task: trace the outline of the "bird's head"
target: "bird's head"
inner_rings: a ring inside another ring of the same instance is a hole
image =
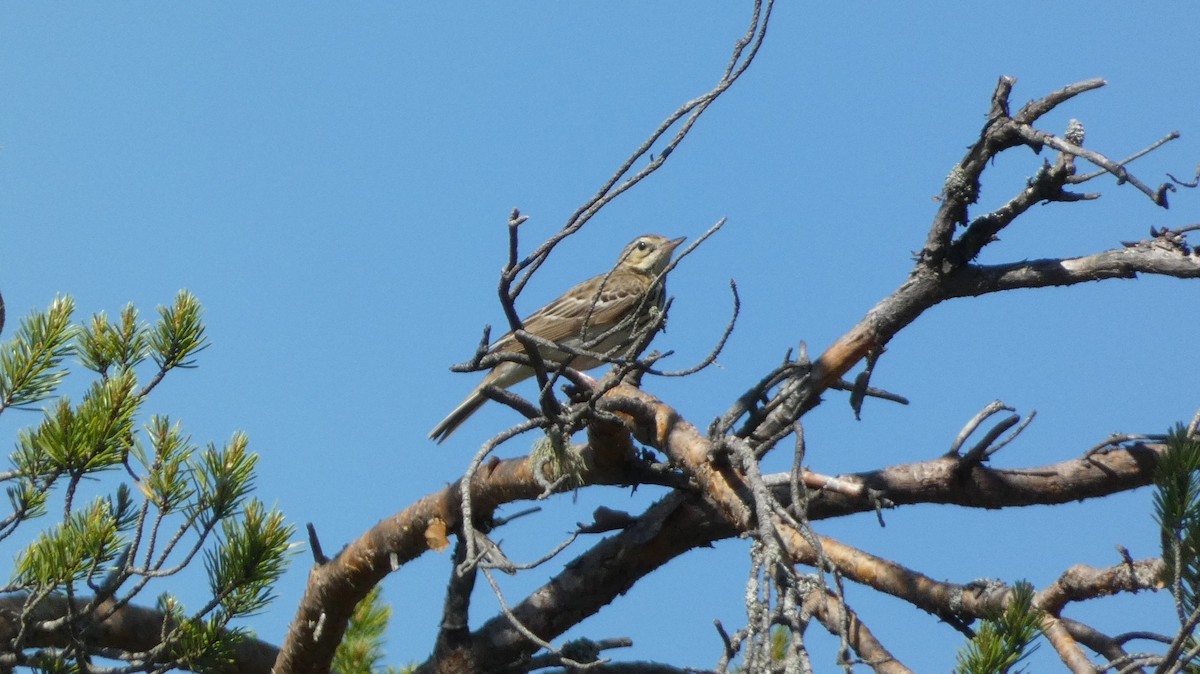
[[[686,237],[671,239],[655,234],[641,235],[625,247],[618,261],[618,267],[622,267],[651,275],[657,275],[663,273],[670,261],[673,251],[684,241]]]

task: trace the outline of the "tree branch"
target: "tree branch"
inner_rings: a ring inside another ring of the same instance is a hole
[[[850,645],[865,664],[878,674],[912,674],[910,670],[897,660],[894,657],[859,619],[857,615],[831,593],[813,590],[805,599],[804,610],[816,618],[832,634],[836,635],[840,633],[843,625],[848,625],[847,636]]]
[[[149,652],[160,646],[164,625],[168,623],[168,616],[161,611],[130,605],[113,608],[116,602],[109,600],[98,605],[99,613],[108,617],[90,624],[85,634],[70,634],[73,629],[63,618],[70,612],[79,612],[87,602],[78,598],[72,607],[63,595],[50,595],[38,602],[30,615],[25,596],[10,595],[0,598],[0,642],[9,643],[22,628],[21,623],[26,623],[24,648],[50,648],[66,646],[71,639],[82,638],[90,652],[107,651],[112,658],[124,654]],[[231,663],[223,672],[270,672],[279,652],[276,647],[260,640],[247,637],[239,641],[231,654]],[[54,629],[45,629],[49,625],[55,625]]]
[[[1140,242],[1132,246],[1069,259],[1043,259],[988,266],[971,265],[963,269],[945,284],[948,297],[966,297],[1021,288],[1033,288],[1076,285],[1083,282],[1117,278],[1132,279],[1139,273],[1153,274],[1177,278],[1200,278],[1200,256],[1164,247],[1152,240]]]
[[[313,566],[305,592],[279,653],[274,670],[297,674],[326,672],[353,609],[366,593],[388,574],[431,549],[426,533],[436,522],[450,532],[461,528],[462,480],[437,492],[426,496],[397,514],[382,521],[347,546],[327,564]],[[526,458],[497,462],[476,473],[472,485],[473,518],[481,522],[489,521],[496,508],[505,503],[521,500],[534,500],[544,492],[544,486],[533,474],[534,461]],[[585,473],[592,484],[632,484],[653,482],[652,473],[635,464],[595,459],[595,453],[585,448],[581,455]],[[564,491],[572,487],[560,485],[559,490]]]
[[[552,639],[625,593],[643,576],[692,549],[740,534],[716,508],[700,496],[675,492],[662,499],[622,531],[606,539],[565,565],[563,571],[511,609],[524,625],[546,639]],[[1004,470],[976,467],[965,476],[955,476],[956,461],[944,458],[837,478],[843,483],[871,485],[898,503],[948,503],[990,509],[1039,503],[1060,503],[1109,494],[1149,484],[1163,446],[1136,444],[1083,460],[1074,460],[1034,469]],[[509,662],[527,656],[535,648],[514,631],[502,616],[490,620],[474,634],[475,658],[489,662]],[[870,499],[819,491],[810,495],[809,518],[814,520],[873,510]],[[787,476],[770,476],[777,498],[786,503],[790,490]],[[592,445],[594,456],[605,455],[603,447]],[[876,566],[870,574],[886,579]],[[936,610],[940,604],[927,603],[927,610]]]
[[[752,63],[765,39],[774,1],[755,0],[750,24],[744,36],[735,44],[728,66],[717,84],[707,92],[685,103],[662,122],[651,134],[622,164],[597,193],[577,209],[559,231],[513,268],[513,278],[517,280],[517,274],[522,274],[513,287],[512,298],[520,293],[531,276],[560,242],[576,232],[601,209],[618,196],[646,178],[664,164],[709,106],[734,84]],[[648,154],[678,124],[678,129],[644,167],[630,175],[636,163]]]

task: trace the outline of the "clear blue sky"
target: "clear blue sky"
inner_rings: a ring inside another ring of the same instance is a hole
[[[478,380],[446,369],[470,356],[484,324],[503,321],[494,291],[511,207],[529,214],[524,243],[529,247],[556,229],[670,111],[715,83],[748,19],[749,3],[238,3],[6,4],[0,11],[0,247],[0,283],[12,321],[65,292],[75,296],[82,316],[134,302],[147,314],[186,287],[204,302],[212,344],[197,370],[170,377],[149,407],[181,419],[197,441],[221,441],[243,428],[262,457],[258,493],[299,524],[314,522],[327,552],[460,474],[480,441],[515,417],[501,408],[482,411],[442,448],[424,435]],[[1200,74],[1193,66],[1200,8],[1188,3],[1152,12],[1136,4],[950,3],[781,3],[762,52],[744,79],[712,108],[662,171],[602,212],[539,273],[520,306],[527,312],[580,279],[607,269],[624,243],[644,231],[695,237],[724,215],[728,226],[673,274],[670,330],[657,341],[683,367],[706,354],[729,312],[728,279],[738,280],[743,317],[718,366],[686,380],[646,383],[701,428],[802,339],[818,353],[903,280],[925,235],[944,177],[980,129],[998,75],[1016,76],[1015,104],[1076,80],[1101,76],[1111,83],[1046,117],[1043,128],[1060,132],[1072,116],[1085,122],[1088,146],[1121,158],[1177,128],[1184,137],[1134,166],[1149,183],[1190,172],[1200,158]],[[1161,432],[1200,406],[1194,381],[1197,284],[1145,278],[952,302],[935,308],[892,342],[872,381],[913,400],[908,408],[870,402],[858,423],[840,393],[806,418],[810,467],[824,473],[861,470],[940,456],[966,420],[993,398],[1040,414],[1023,438],[997,456],[998,466],[1035,466],[1073,457],[1112,432]],[[1122,544],[1138,559],[1156,554],[1148,489],[1100,503],[993,513],[922,506],[886,513],[886,529],[869,516],[818,524],[819,531],[939,578],[963,583],[982,576],[1047,584],[1073,564],[1112,565]],[[613,656],[710,667],[721,653],[711,620],[741,625],[746,542],[734,541],[694,553],[650,577],[571,636],[632,636],[637,646]],[[1145,236],[1149,227],[1195,223],[1199,194],[1175,194],[1171,211],[1158,210],[1132,189],[1102,178],[1100,202],[1037,207],[984,255],[987,262],[1090,253]],[[916,671],[948,671],[961,640],[952,629],[900,603],[851,586],[851,605],[889,648]],[[431,553],[385,582],[397,611],[388,649],[394,663],[423,659],[430,650],[450,559]],[[555,500],[501,534],[518,558],[532,559],[599,505],[638,512],[659,493],[591,489]],[[1076,605],[1067,613],[1112,631],[1170,624],[1168,597],[1142,596]],[[985,173],[983,207],[1007,200],[1042,159],[1018,150]],[[252,623],[262,637],[278,644],[306,580],[307,552],[280,585],[277,607]],[[507,581],[511,601],[554,573],[553,566]],[[832,672],[830,641],[812,637],[816,658]],[[481,588],[472,617],[491,617],[495,602]],[[5,439],[35,415],[0,422]],[[1057,661],[1044,645],[1034,670]]]

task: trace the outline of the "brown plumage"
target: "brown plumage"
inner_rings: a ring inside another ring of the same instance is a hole
[[[665,299],[665,272],[673,252],[684,238],[668,240],[661,235],[642,235],[625,247],[612,271],[580,283],[524,320],[524,330],[543,339],[609,356],[620,355],[651,308],[661,308]],[[461,404],[431,431],[430,437],[440,444],[487,400],[482,390],[489,385],[507,388],[534,375],[531,367],[512,362],[504,362],[495,366]],[[542,348],[538,352],[545,361],[562,364],[568,362],[574,369],[585,370],[599,366],[603,361],[588,357],[573,357],[556,349]],[[489,347],[489,354],[504,351],[522,353],[526,350],[510,331]]]

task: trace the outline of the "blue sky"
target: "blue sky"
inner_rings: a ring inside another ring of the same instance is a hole
[[[0,11],[0,232],[0,283],[12,321],[64,292],[75,296],[82,316],[134,302],[146,315],[186,287],[204,303],[212,344],[198,369],[168,378],[150,407],[181,419],[196,440],[222,442],[242,428],[262,457],[258,493],[300,525],[314,523],[327,552],[460,474],[480,441],[515,418],[507,410],[485,408],[442,448],[424,435],[478,380],[446,369],[470,356],[484,324],[503,322],[495,295],[510,208],[531,216],[522,231],[527,249],[557,229],[669,112],[715,83],[749,17],[748,3],[356,3],[280,5],[220,2],[198,4],[6,4]],[[623,244],[642,232],[695,237],[724,215],[729,224],[673,274],[671,328],[655,342],[682,368],[707,354],[729,312],[728,279],[739,282],[744,312],[719,366],[687,379],[645,384],[702,427],[803,339],[816,354],[903,280],[925,235],[944,177],[980,129],[997,77],[1016,76],[1016,105],[1081,78],[1104,77],[1110,84],[1045,117],[1042,128],[1059,133],[1072,116],[1084,121],[1088,146],[1120,158],[1177,129],[1184,137],[1134,165],[1148,183],[1190,173],[1200,157],[1199,75],[1192,67],[1200,8],[1183,4],[1155,13],[1130,3],[1067,4],[789,3],[777,7],[765,46],[743,80],[714,105],[662,170],[609,207],[553,256],[520,302],[525,312],[610,265]],[[1033,466],[1072,458],[1112,432],[1161,432],[1200,405],[1189,366],[1197,327],[1195,283],[1147,278],[949,302],[934,308],[892,342],[872,382],[911,398],[908,408],[869,402],[860,423],[837,392],[805,419],[811,468],[826,473],[861,470],[940,456],[968,418],[996,397],[1039,419],[995,460],[1001,466]],[[817,530],[937,577],[963,583],[984,576],[1046,584],[1073,564],[1112,565],[1122,544],[1138,559],[1156,553],[1148,489],[1097,503],[996,513],[924,506],[887,513],[885,529],[868,516],[818,524]],[[712,619],[740,626],[746,543],[735,541],[697,552],[656,573],[571,636],[632,636],[636,646],[614,656],[710,667],[721,654]],[[1196,220],[1197,194],[1177,193],[1165,212],[1129,187],[1101,178],[1099,202],[1035,208],[982,256],[985,262],[1086,254]],[[849,601],[886,646],[916,671],[949,670],[960,636],[925,614],[852,586]],[[450,558],[430,553],[385,582],[397,611],[388,649],[394,662],[424,659],[431,646]],[[591,489],[555,499],[502,534],[517,557],[534,558],[599,505],[638,512],[659,493]],[[1170,625],[1168,597],[1138,596],[1073,607],[1069,613],[1110,631]],[[1035,171],[1042,158],[1016,150],[986,172],[981,209],[1003,202]],[[281,584],[276,608],[252,623],[263,638],[279,643],[302,589],[310,557],[305,553]],[[508,581],[510,601],[555,573],[552,566]],[[481,589],[472,617],[490,618],[495,604]],[[813,637],[814,654],[832,670],[830,643]],[[35,415],[0,420],[4,438]],[[1056,661],[1046,645],[1037,662]]]

